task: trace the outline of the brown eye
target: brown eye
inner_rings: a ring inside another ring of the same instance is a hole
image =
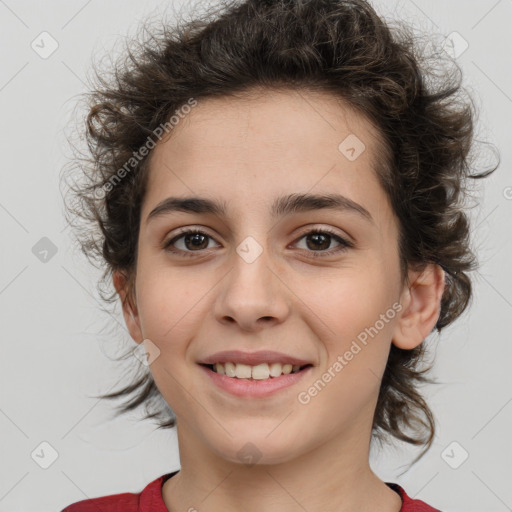
[[[349,242],[330,230],[321,230],[313,230],[304,234],[299,240],[306,239],[306,248],[308,252],[310,252],[313,257],[320,257],[343,251],[354,246]],[[338,243],[338,247],[328,251],[331,245],[333,239]]]
[[[208,249],[209,241],[214,239],[202,231],[196,230],[189,230],[181,233],[164,244],[164,249],[175,253],[179,252],[186,253],[196,252]],[[177,242],[181,242],[181,247],[173,248]]]
[[[327,250],[331,244],[332,236],[321,233],[316,233],[307,235],[306,239],[311,240],[311,244],[307,243],[308,248],[313,250],[316,249],[320,249]]]
[[[203,249],[207,248],[208,244],[208,236],[200,233],[195,233],[191,234],[184,235],[184,239],[183,237],[185,247],[189,248],[198,249]],[[204,244],[206,240],[206,245]]]
[[[354,246],[353,244],[344,239],[334,232],[326,229],[318,229],[309,231],[300,237],[299,240],[305,239],[307,240],[305,249],[311,256],[316,257],[328,256],[345,250]],[[164,243],[164,249],[169,252],[180,255],[187,256],[194,256],[194,253],[199,253],[209,249],[209,241],[214,239],[204,232],[197,230],[185,230],[170,240]],[[333,249],[330,249],[333,239],[339,245]]]

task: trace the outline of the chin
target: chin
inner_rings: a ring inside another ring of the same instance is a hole
[[[259,430],[244,429],[238,429],[238,432],[244,432],[244,435],[225,436],[222,442],[215,442],[212,448],[219,456],[230,462],[249,466],[260,465],[271,465],[285,463],[290,461],[299,456],[306,449],[300,450],[300,443],[304,443],[304,438],[299,435],[297,441],[289,430],[280,432],[275,428],[279,423],[274,423],[272,428],[267,428]],[[273,427],[276,431],[271,431]]]

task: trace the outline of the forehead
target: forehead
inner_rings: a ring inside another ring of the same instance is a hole
[[[347,136],[357,137],[365,147],[364,160],[376,165],[386,150],[381,133],[363,114],[357,111],[341,98],[328,93],[287,89],[275,90],[255,89],[234,95],[201,99],[189,114],[183,115],[170,134],[174,142],[173,146],[184,150],[184,156],[194,157],[202,147],[208,146],[213,150],[224,148],[233,150],[265,152],[266,157],[273,156],[277,159],[283,159],[288,155],[305,157],[313,155],[317,159],[319,151],[329,149],[329,153],[339,156],[339,145]],[[161,152],[165,143],[158,146],[156,153]]]
[[[239,96],[226,96],[201,100],[171,131],[170,137],[157,145],[151,156],[145,211],[167,195],[214,195],[228,199],[237,194],[244,195],[247,202],[272,202],[273,197],[288,192],[303,193],[309,191],[318,193],[341,192],[359,202],[379,203],[385,200],[376,176],[378,165],[383,163],[385,147],[379,131],[364,117],[339,98],[326,93],[294,90],[257,91]]]

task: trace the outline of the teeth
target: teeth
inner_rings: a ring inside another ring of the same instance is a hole
[[[270,372],[269,367],[267,363],[263,363],[256,366],[252,367],[252,378],[257,380],[261,380],[268,379],[270,374]]]
[[[228,362],[224,364],[225,370],[225,374],[229,377],[236,377],[236,365],[233,363]],[[217,363],[220,364],[222,363]]]
[[[282,365],[279,363],[271,363],[269,369],[270,367],[270,376],[275,377],[277,377],[281,375],[282,373]]]
[[[251,378],[251,366],[244,364],[236,364],[235,367],[235,374],[236,378]]]
[[[296,373],[300,368],[300,365],[296,365],[276,363],[272,363],[270,364],[264,363],[254,366],[238,363],[227,362],[225,363],[215,363],[213,366],[216,373],[230,377],[260,380],[264,380],[270,377],[278,377],[284,374]]]

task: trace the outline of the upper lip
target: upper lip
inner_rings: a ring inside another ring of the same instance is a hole
[[[230,362],[235,363],[239,363],[253,366],[265,363],[276,363],[297,365],[301,366],[311,364],[311,362],[306,360],[301,359],[282,353],[274,351],[245,352],[237,350],[228,350],[215,353],[200,360],[198,364],[210,364]]]

